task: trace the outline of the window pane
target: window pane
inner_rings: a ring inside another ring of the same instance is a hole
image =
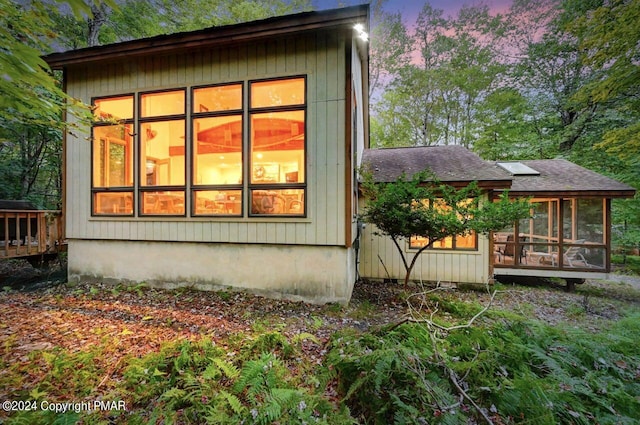
[[[451,249],[452,247],[452,238],[450,237],[444,238],[446,239],[436,241],[433,243],[432,248],[437,249]]]
[[[95,109],[94,110],[94,117],[99,121],[121,120],[126,119],[133,119],[133,96],[123,96],[121,97],[117,97],[105,99],[96,99],[94,102]]]
[[[293,105],[305,105],[305,82],[304,78],[291,79],[257,82],[251,83],[251,108],[280,106]]]
[[[304,111],[290,111],[286,112],[259,114],[253,114],[251,118],[251,183],[305,183],[304,168],[305,120]]]
[[[253,190],[251,193],[251,214],[262,215],[304,215],[304,189],[288,189],[286,190]]]
[[[579,199],[577,202],[577,238],[582,239],[588,242],[600,243],[604,243],[604,234],[603,230],[604,226],[604,203],[602,199]]]
[[[231,116],[194,119],[194,132],[196,139],[193,149],[195,159],[193,176],[194,184],[214,184],[218,185],[225,184],[242,184],[242,117],[238,115]]]
[[[242,84],[234,84],[232,85],[227,85],[194,89],[193,94],[193,113],[235,110],[242,109]]]
[[[142,213],[144,214],[159,215],[184,215],[185,211],[185,197],[183,191],[168,191],[146,192],[140,192],[141,197]]]
[[[126,215],[133,215],[133,192],[112,192],[104,193],[94,193],[94,214],[101,214]]]
[[[185,184],[185,127],[184,120],[173,120],[141,124],[141,150],[141,186],[176,186]]]
[[[213,190],[209,191],[194,191],[194,195],[195,215],[242,215],[242,194],[241,190],[234,190],[218,191]]]
[[[141,95],[141,117],[147,117],[173,115],[185,114],[185,93],[183,89],[178,91],[151,93]]]
[[[456,245],[456,249],[476,249],[476,237],[475,232],[473,232],[464,236],[458,235],[455,239]]]
[[[427,243],[427,239],[423,237],[419,236],[412,236],[410,239],[410,248],[414,248],[418,249],[424,247]]]
[[[132,155],[133,151],[132,146],[132,127],[129,123],[125,125],[101,126],[93,128],[93,187],[129,187],[133,186],[133,164]]]

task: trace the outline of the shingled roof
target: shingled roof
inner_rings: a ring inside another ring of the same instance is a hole
[[[461,146],[444,146],[414,147],[373,149],[365,150],[363,154],[363,164],[370,167],[376,182],[393,182],[404,173],[409,178],[416,173],[427,169],[434,173],[435,177],[444,183],[457,184],[466,184],[476,180],[482,187],[501,188],[508,188],[511,184],[511,176],[496,165],[485,161],[467,149]]]
[[[511,196],[527,196],[550,197],[566,196],[577,197],[590,197],[594,196],[611,198],[620,197],[633,197],[636,191],[632,187],[563,159],[532,160],[518,161],[538,172],[538,175],[513,175],[495,162],[485,161],[475,154],[462,146],[443,146],[367,149],[363,154],[363,165],[370,167],[376,182],[393,182],[404,173],[409,178],[416,173],[427,169],[434,173],[435,177],[444,183],[461,185],[476,181],[483,187],[500,191],[508,189]]]
[[[520,195],[527,196],[556,196],[560,195],[581,197],[592,196],[621,197],[633,197],[636,190],[632,187],[563,159],[549,159],[545,160],[533,160],[517,161],[541,173],[537,175],[512,175],[513,181],[510,194],[516,196]]]

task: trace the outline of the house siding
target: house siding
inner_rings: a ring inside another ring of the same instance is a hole
[[[76,131],[67,136],[67,205],[66,234],[69,239],[239,243],[345,246],[345,157],[345,44],[351,42],[347,35],[335,31],[315,33],[295,38],[266,40],[252,44],[163,56],[135,58],[122,63],[102,64],[98,66],[72,66],[67,69],[67,90],[70,95],[87,103],[94,97],[163,89],[295,75],[307,75],[307,218],[209,218],[91,217],[91,144],[86,135]]]
[[[474,283],[487,283],[489,276],[489,242],[487,237],[478,236],[478,251],[428,250],[423,251],[412,272],[411,279],[416,281]],[[367,225],[362,233],[361,251],[359,255],[359,273],[361,277],[369,279],[393,279],[404,280],[405,274],[405,269],[396,247],[389,237],[377,235],[375,226]],[[408,242],[402,240],[400,244],[410,261],[417,250],[408,248]]]
[[[460,250],[428,249],[422,252],[413,269],[410,279],[416,281],[469,283],[476,284],[488,283],[490,276],[490,246],[488,236],[478,235],[478,245],[477,250]],[[362,278],[375,280],[392,279],[404,280],[406,272],[400,255],[396,246],[388,236],[381,235],[375,225],[368,223],[362,231],[360,238],[360,245],[361,249],[358,256],[358,268],[359,274]],[[418,249],[410,249],[408,241],[402,239],[400,243],[409,264]],[[365,199],[361,197],[359,206],[362,210],[366,203]]]

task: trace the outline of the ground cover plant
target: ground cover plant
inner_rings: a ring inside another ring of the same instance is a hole
[[[263,298],[237,292],[202,293],[188,289],[165,291],[140,286],[130,287],[104,284],[51,286],[27,292],[6,288],[0,294],[0,401],[34,401],[36,408],[0,412],[0,422],[9,424],[56,423],[114,424],[264,423],[296,424],[309,423],[461,423],[527,424],[636,423],[640,420],[640,349],[636,343],[640,336],[640,289],[624,283],[588,282],[569,294],[559,286],[494,286],[491,290],[449,290],[368,282],[356,285],[352,304],[319,306]]]

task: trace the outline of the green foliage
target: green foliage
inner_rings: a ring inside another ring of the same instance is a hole
[[[613,254],[611,260],[612,264],[624,265],[626,273],[640,275],[640,256],[634,255],[617,254]]]
[[[127,391],[133,400],[136,417],[145,417],[170,421],[184,420],[199,423],[205,422],[222,424],[251,423],[257,424],[284,423],[351,423],[346,411],[334,411],[335,407],[320,395],[315,395],[310,389],[300,385],[303,379],[292,374],[289,365],[285,363],[287,356],[293,355],[296,349],[295,342],[290,343],[283,335],[276,332],[269,332],[247,340],[239,341],[233,352],[240,352],[238,357],[204,339],[198,342],[185,341],[163,347],[161,351],[138,360],[132,360],[125,373]]]
[[[68,48],[81,48],[91,45],[93,35],[97,37],[97,44],[101,45],[165,34],[197,30],[210,27],[233,24],[304,11],[311,10],[311,3],[307,0],[270,0],[266,1],[246,0],[239,1],[227,0],[183,0],[178,2],[171,0],[128,0],[119,3],[116,8],[102,5],[100,9],[92,8],[103,15],[100,22],[93,21],[90,23],[98,28],[92,28],[97,34],[91,34],[89,21],[85,15],[70,14],[62,9],[52,15],[59,28],[59,42]]]
[[[475,182],[459,189],[440,183],[427,171],[414,174],[409,181],[403,174],[395,182],[387,183],[376,182],[372,173],[364,168],[362,172],[362,187],[366,202],[361,218],[366,222],[374,224],[380,233],[391,238],[401,256],[406,271],[405,284],[409,280],[411,272],[420,253],[431,246],[436,241],[456,235],[465,235],[473,232],[484,234],[501,229],[510,223],[529,216],[530,205],[527,200],[510,200],[505,192],[498,202],[482,201],[483,193]],[[415,254],[410,263],[406,260],[404,249],[399,245],[402,239],[408,239],[414,236],[419,236],[426,239],[427,243]]]
[[[341,393],[354,413],[360,413],[364,423],[469,423],[480,419],[478,412],[464,399],[458,404],[460,393],[452,383],[451,370],[468,396],[497,423],[578,424],[632,424],[640,420],[640,388],[636,376],[640,362],[640,347],[634,343],[640,335],[639,315],[635,314],[613,325],[605,332],[595,335],[569,327],[551,327],[539,323],[512,318],[509,322],[499,321],[490,326],[458,329],[441,338],[421,324],[406,324],[380,335],[344,335],[334,338],[326,364],[335,371]]]

